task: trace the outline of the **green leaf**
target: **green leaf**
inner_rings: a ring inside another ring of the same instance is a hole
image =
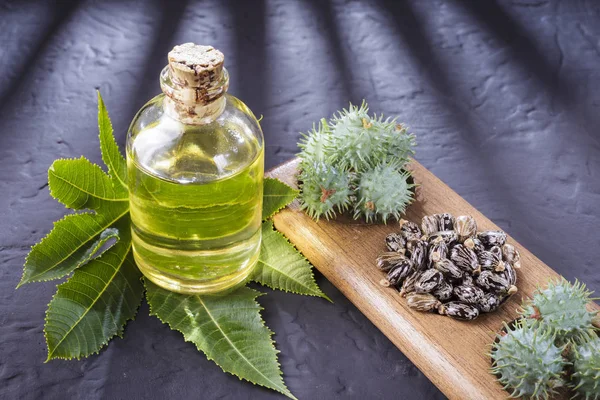
[[[263,201],[263,221],[271,217],[276,213],[294,200],[298,196],[299,191],[294,189],[277,179],[271,178],[264,178]]]
[[[262,226],[262,236],[261,251],[259,256],[259,260],[252,279],[260,284],[265,285],[274,289],[278,289],[298,294],[322,297],[331,301],[319,288],[314,278],[311,265],[282,234],[275,230],[271,221],[265,221]]]
[[[26,283],[51,280],[61,278],[83,265],[93,258],[98,256],[110,248],[111,239],[118,239],[118,230],[110,227],[117,221],[125,216],[128,212],[128,207],[122,207],[100,215],[86,213],[68,215],[55,223],[52,231],[40,242],[33,246],[26,259],[22,278],[17,288]]]
[[[113,128],[106,108],[100,93],[98,90],[97,94],[98,98],[98,115],[99,137],[102,158],[108,169],[108,171],[115,184],[127,189],[127,169],[125,159],[120,152],[113,134]]]
[[[207,358],[216,362],[223,370],[248,381],[277,391],[291,398],[295,398],[287,388],[283,382],[275,348],[271,337],[272,333],[264,324],[260,315],[261,306],[255,300],[261,293],[247,287],[244,287],[224,296],[206,296],[178,294],[162,289],[146,279],[146,297],[150,307],[150,312],[173,329],[181,332],[186,340],[195,344],[198,349],[206,354]]]
[[[109,176],[103,172],[101,168],[83,157],[76,159],[60,159],[53,162],[48,172],[50,192],[52,196],[67,207],[75,209],[93,209],[97,210],[102,207],[112,207],[111,203],[128,202],[128,192],[122,187],[118,186],[114,186]]]
[[[128,222],[124,221],[118,226],[121,240],[100,257],[93,260],[86,265],[76,270],[69,280],[58,286],[57,292],[50,303],[46,315],[46,322],[44,330],[48,349],[47,361],[56,358],[71,359],[89,355],[99,351],[114,335],[121,335],[127,321],[134,318],[143,296],[143,286],[140,279],[141,275],[134,262],[131,251],[131,242]]]

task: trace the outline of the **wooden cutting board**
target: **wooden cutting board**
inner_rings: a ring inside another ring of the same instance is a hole
[[[346,218],[316,222],[299,209],[298,203],[294,203],[274,217],[275,227],[292,241],[319,271],[341,291],[364,314],[450,399],[505,399],[508,395],[488,372],[490,365],[489,351],[496,332],[502,327],[502,321],[511,321],[517,316],[516,311],[523,297],[530,296],[537,286],[559,277],[557,273],[512,239],[508,239],[521,253],[522,267],[518,272],[518,292],[496,312],[482,315],[478,319],[468,322],[457,321],[445,316],[418,312],[408,307],[397,291],[382,286],[378,283],[385,275],[374,266],[376,257],[385,250],[384,239],[386,235],[399,229],[397,223],[369,225]],[[405,218],[419,223],[424,215],[446,212],[456,215],[471,215],[476,219],[479,231],[499,228],[435,176],[416,161],[412,161],[410,167],[419,186],[416,200],[408,209]],[[292,160],[270,171],[269,175],[295,187],[298,160]],[[599,308],[595,303],[589,307]]]

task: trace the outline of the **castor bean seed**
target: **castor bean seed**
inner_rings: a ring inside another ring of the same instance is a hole
[[[478,287],[474,286],[469,286],[461,285],[454,288],[454,295],[461,301],[465,303],[472,304],[478,304],[482,297],[483,299],[484,294],[483,290]]]
[[[509,284],[510,285],[516,285],[517,281],[517,275],[515,270],[512,264],[508,262],[502,262],[504,266],[504,270],[503,270],[502,274]]]
[[[444,241],[439,240],[429,245],[428,256],[429,266],[432,267],[435,262],[439,261],[448,257],[448,247]]]
[[[406,250],[406,241],[400,234],[396,233],[391,233],[387,235],[385,240],[388,251],[393,252],[404,253]]]
[[[483,244],[487,248],[494,246],[503,246],[506,242],[507,236],[505,232],[499,231],[484,231],[477,234],[478,239],[480,239]]]
[[[416,270],[414,270],[414,271],[410,273],[408,277],[405,278],[400,289],[400,295],[404,298],[407,294],[412,293],[415,291],[415,284],[418,279],[422,273],[422,271]]]
[[[475,237],[470,237],[472,238],[469,238],[464,241],[464,245],[468,248],[472,250],[476,253],[478,253],[485,250],[485,247],[481,241]]]
[[[450,255],[450,259],[460,268],[467,272],[472,273],[479,269],[479,265],[477,256],[475,252],[467,247],[460,244],[456,244],[452,249]]]
[[[520,255],[519,251],[512,245],[507,243],[502,246],[502,250],[503,260],[511,264],[515,268],[521,268]]]
[[[382,271],[386,272],[390,270],[401,262],[407,258],[403,255],[399,253],[395,252],[387,252],[380,254],[376,261],[377,268]]]
[[[507,280],[502,276],[487,270],[480,273],[476,280],[477,285],[484,289],[494,292],[507,292],[511,286]]]
[[[416,223],[402,219],[399,221],[400,229],[400,233],[403,238],[407,241],[415,239],[419,239],[422,235],[421,231],[419,227]]]
[[[433,295],[437,297],[440,301],[446,301],[450,299],[453,295],[453,286],[449,283],[445,281],[444,281],[433,291]]]
[[[428,236],[430,241],[443,240],[448,246],[452,246],[458,239],[458,235],[455,231],[451,230],[444,230],[446,231],[441,231],[435,232]]]
[[[477,253],[478,262],[482,269],[487,270],[494,270],[499,266],[497,265],[501,262],[501,258],[491,251],[484,250]]]
[[[427,312],[435,310],[442,304],[435,296],[427,293],[411,293],[406,296],[408,306],[415,309],[419,311]]]
[[[390,270],[387,275],[387,280],[391,286],[397,286],[401,285],[404,279],[412,272],[413,268],[413,263],[408,259],[403,259],[400,263]]]
[[[437,287],[443,280],[443,276],[441,272],[435,269],[431,269],[424,271],[417,280],[415,284],[415,292],[420,293],[429,293],[434,291]]]
[[[427,242],[420,240],[411,241],[410,259],[414,265],[417,270],[424,270],[427,266]]]
[[[496,294],[492,293],[484,293],[483,297],[479,301],[477,305],[480,312],[488,313],[496,310],[500,305],[500,299]]]
[[[452,302],[445,303],[438,307],[438,311],[440,314],[449,316],[456,319],[463,320],[473,320],[479,316],[479,312],[478,308],[472,305],[467,304],[460,302],[454,301]]]
[[[442,259],[434,263],[434,268],[443,273],[448,279],[453,280],[460,280],[463,276],[463,271],[450,260],[448,259]]]
[[[439,231],[443,231],[454,230],[455,228],[455,217],[448,213],[441,213],[439,214],[434,214],[433,217],[437,218]]]
[[[440,230],[439,228],[438,219],[433,215],[429,216],[427,216],[423,217],[421,225],[421,227],[423,234],[428,235],[432,234]]]
[[[476,222],[474,218],[470,216],[460,216],[455,219],[454,229],[459,236],[459,241],[463,242],[470,237],[474,236],[476,234],[477,228]]]

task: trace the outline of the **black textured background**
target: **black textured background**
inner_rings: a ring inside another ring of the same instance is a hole
[[[600,2],[594,1],[358,1],[282,0],[246,1],[216,0],[199,2],[50,2],[16,1],[0,3],[0,398],[5,399],[278,398],[277,394],[240,381],[221,370],[148,313],[146,304],[127,328],[125,338],[113,340],[101,354],[81,361],[43,363],[46,353],[42,330],[45,309],[55,289],[53,283],[29,285],[15,292],[25,254],[66,211],[48,195],[46,170],[55,158],[85,156],[100,163],[97,139],[95,88],[101,89],[122,146],[131,116],[159,90],[158,74],[172,45],[188,41],[214,45],[223,51],[232,78],[230,92],[245,101],[258,116],[262,114],[269,168],[295,155],[298,133],[351,101],[368,100],[373,111],[399,116],[419,136],[417,159],[554,269],[571,279],[579,277],[597,292],[600,288]],[[282,366],[288,386],[300,399],[440,399],[444,396],[335,288],[318,274],[318,282],[334,302],[271,291],[260,299],[267,323],[275,332]]]

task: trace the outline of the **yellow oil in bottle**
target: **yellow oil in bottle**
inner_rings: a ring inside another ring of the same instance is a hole
[[[161,86],[164,92],[147,103],[134,118],[127,138],[127,162],[134,259],[145,277],[164,288],[177,292],[202,294],[222,292],[236,287],[247,280],[258,260],[261,240],[261,233],[264,154],[262,131],[254,115],[241,101],[227,94],[228,76],[223,66],[223,55],[212,47],[189,44],[176,46],[169,56],[169,64],[161,74]]]

